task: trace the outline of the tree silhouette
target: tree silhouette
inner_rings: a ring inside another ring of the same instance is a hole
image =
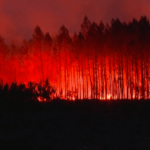
[[[9,95],[15,101],[21,99],[24,101],[26,99],[30,100],[37,99],[52,99],[51,94],[53,98],[72,99],[111,99],[149,99],[150,87],[149,89],[150,67],[149,53],[150,45],[150,25],[147,16],[142,16],[138,21],[135,17],[131,22],[121,22],[118,18],[112,19],[110,24],[105,24],[101,21],[98,23],[90,21],[86,15],[80,27],[80,31],[70,36],[69,31],[64,25],[61,26],[57,35],[52,37],[51,37],[49,33],[44,33],[39,26],[36,26],[33,32],[32,39],[23,41],[21,45],[14,42],[10,43],[12,44],[8,46],[0,35],[0,78],[2,78],[4,83],[8,82],[8,85],[2,84],[0,91],[2,96],[9,100]],[[3,90],[9,93],[7,97],[2,92]],[[23,98],[18,93],[26,93]],[[27,85],[29,81],[31,81],[31,85]],[[44,82],[48,79],[47,83]]]

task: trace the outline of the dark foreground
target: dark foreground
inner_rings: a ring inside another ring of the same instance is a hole
[[[33,149],[72,150],[104,150],[108,149],[113,150],[126,150],[130,149],[139,150],[150,150],[150,101],[92,101],[78,101],[74,102],[60,101],[56,101],[51,103],[45,104],[40,103],[24,104],[13,104],[9,105],[3,104],[0,105],[0,149],[4,148],[15,149]]]

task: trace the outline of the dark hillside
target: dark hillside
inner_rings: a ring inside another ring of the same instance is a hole
[[[140,100],[142,101],[129,101],[124,100],[120,101],[97,101],[95,100],[91,101],[87,100],[83,101],[70,101],[56,100],[50,103],[25,103],[21,105],[13,104],[8,107],[5,103],[5,106],[1,104],[0,111],[0,116],[1,120],[0,127],[0,147],[12,149],[20,148],[21,149],[25,149],[29,148],[34,149],[59,149],[57,150],[66,149],[72,150],[74,149],[103,150],[107,149],[116,150],[116,149],[121,150],[133,149],[138,150],[146,150],[150,149],[150,101]]]

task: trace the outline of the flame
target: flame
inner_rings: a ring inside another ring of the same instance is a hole
[[[107,97],[108,100],[111,100],[112,99],[112,95],[110,94],[108,94]]]
[[[39,102],[43,102],[43,97],[38,96],[37,99]]]
[[[42,97],[43,96],[38,96],[37,99],[39,102],[47,102],[47,99]]]

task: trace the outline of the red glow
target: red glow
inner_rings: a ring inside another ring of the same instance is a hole
[[[103,100],[108,99],[106,100],[117,99],[140,99],[140,90],[137,98],[135,95],[136,94],[135,87],[136,81],[135,77],[136,73],[136,66],[133,66],[133,71],[131,72],[132,69],[131,64],[133,62],[129,62],[133,59],[128,58],[128,78],[126,73],[127,69],[126,65],[127,61],[124,57],[122,68],[120,72],[120,78],[124,78],[120,81],[119,76],[117,73],[119,69],[119,66],[117,66],[117,56],[113,57],[99,57],[97,63],[94,59],[94,62],[85,57],[84,58],[84,62],[82,58],[80,58],[77,60],[70,59],[72,55],[68,53],[69,57],[67,58],[64,53],[61,53],[61,60],[58,58],[57,62],[50,54],[49,56],[46,52],[42,54],[43,62],[43,70],[44,80],[48,77],[50,82],[56,89],[56,95],[53,97],[59,97],[62,99],[74,100],[79,99],[98,99]],[[31,60],[25,58],[23,63],[20,67],[19,60],[12,61],[12,59],[6,61],[1,58],[1,63],[5,64],[5,66],[7,62],[7,67],[1,67],[2,72],[1,73],[1,77],[4,81],[10,83],[16,80],[19,85],[20,82],[24,82],[26,83],[30,81],[36,82],[42,80],[42,74],[40,60],[38,60],[38,55],[37,51],[31,55]],[[140,60],[139,63],[139,67],[138,71],[139,79],[139,85],[138,90],[142,85],[141,73],[140,64]],[[133,86],[127,87],[127,80],[132,82]],[[38,97],[38,101],[47,101],[44,98]],[[149,85],[148,81],[144,81],[144,83]],[[122,93],[121,88],[123,88],[123,93]],[[113,67],[113,60],[115,64]],[[127,95],[127,89],[128,91],[128,98]],[[9,64],[11,66],[8,68]],[[115,70],[112,68],[115,67]],[[11,64],[15,64],[12,66]]]
[[[32,40],[27,42],[24,42],[22,47],[18,47],[14,45],[7,47],[2,39],[0,39],[0,78],[3,78],[4,83],[8,82],[10,84],[15,81],[16,83],[24,82],[26,85],[29,81],[36,82],[44,81],[49,78],[50,85],[54,87],[56,91],[54,95],[51,96],[51,99],[57,98],[70,100],[83,99],[98,99],[102,100],[131,99],[150,99],[150,93],[149,81],[150,77],[150,63],[149,54],[150,44],[149,46],[150,38],[150,24],[146,17],[142,17],[139,21],[133,19],[133,22],[127,24],[121,23],[119,19],[112,20],[111,27],[105,26],[102,22],[99,24],[91,23],[86,16],[81,26],[81,32],[70,37],[69,32],[64,26],[61,27],[57,36],[52,39],[48,33],[44,35],[44,34],[38,26],[35,29]],[[38,101],[47,101],[43,97],[38,97]],[[38,94],[39,91],[36,89]]]
[[[50,55],[46,52],[42,54],[43,68],[43,76],[42,78],[41,62],[37,56],[40,55],[36,52],[30,55],[31,59],[25,58],[21,65],[17,59],[12,61],[12,59],[6,61],[1,56],[1,64],[4,64],[1,67],[1,77],[4,81],[10,83],[16,80],[19,85],[20,82],[24,82],[26,83],[30,81],[36,82],[44,79],[49,78],[50,83],[56,88],[56,95],[63,99],[73,100],[78,99],[98,99],[102,100],[107,99],[107,100],[114,99],[140,99],[140,90],[137,98],[135,95],[136,93],[135,85],[137,81],[135,77],[136,73],[138,73],[139,80],[139,85],[138,90],[143,85],[141,77],[142,74],[140,60],[136,63],[136,61],[132,69],[132,58],[128,58],[128,77],[127,74],[127,68],[126,64],[127,62],[126,58],[123,58],[123,62],[122,69],[118,68],[121,66],[117,65],[117,56],[113,57],[99,57],[97,62],[84,57],[84,62],[82,57],[77,60],[69,59],[72,57],[66,57],[64,53],[60,53],[61,60],[59,56],[57,60],[56,60]],[[127,79],[130,84],[132,79],[133,89],[131,85],[127,87]],[[38,100],[41,101],[47,101],[39,97]],[[138,63],[138,72],[137,71],[135,65]],[[120,70],[120,78],[124,79],[119,79],[118,71]],[[149,85],[146,79],[144,83]],[[122,93],[121,88],[123,88],[123,93]],[[73,55],[68,53],[69,56]],[[128,91],[128,98],[127,95],[127,89]],[[116,64],[113,66],[113,62]],[[112,69],[115,67],[115,70]]]

